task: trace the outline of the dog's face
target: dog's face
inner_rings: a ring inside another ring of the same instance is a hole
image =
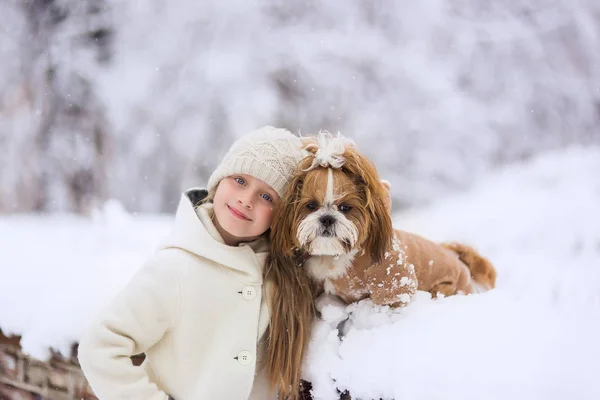
[[[304,178],[298,198],[298,208],[296,238],[299,247],[306,250],[312,255],[338,255],[349,252],[353,248],[365,240],[368,213],[365,209],[365,197],[360,195],[358,184],[351,177],[340,170],[335,170],[331,168],[318,168],[308,172]]]
[[[302,162],[298,172],[281,199],[281,205],[275,215],[271,233],[271,246],[274,251],[290,252],[294,249],[312,255],[321,255],[336,256],[345,254],[357,249],[367,252],[375,262],[381,261],[391,241],[393,233],[390,215],[387,189],[381,184],[376,170],[371,162],[351,147],[346,147],[343,154],[343,166],[335,168],[328,165],[316,165],[310,156]],[[318,147],[307,147],[309,151],[317,152]]]

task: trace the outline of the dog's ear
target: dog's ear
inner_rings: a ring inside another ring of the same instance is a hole
[[[369,230],[365,246],[366,251],[369,252],[374,263],[378,263],[383,260],[386,252],[391,248],[394,231],[393,229],[390,212],[386,203],[384,200],[386,195],[376,188],[366,188],[371,192],[368,196],[370,199],[367,209],[369,213]]]
[[[288,185],[282,196],[278,205],[276,208],[270,230],[270,253],[275,257],[292,257],[296,246],[296,234],[298,214],[298,204],[303,182],[303,175],[298,173]]]
[[[390,214],[389,193],[387,185],[380,180],[376,169],[372,162],[362,155],[355,153],[354,156],[358,166],[358,173],[361,179],[366,200],[366,208],[368,215],[368,227],[367,238],[363,246],[365,251],[369,254],[373,262],[377,263],[383,260],[386,252],[391,248],[394,233]]]

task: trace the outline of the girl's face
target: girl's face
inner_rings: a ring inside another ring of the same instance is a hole
[[[271,224],[275,205],[279,202],[279,195],[267,184],[261,180],[245,174],[240,174],[223,178],[218,185],[214,197],[214,224],[227,245],[235,246],[242,242],[248,242],[254,240],[267,231]]]

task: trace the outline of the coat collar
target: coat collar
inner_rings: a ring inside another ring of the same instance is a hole
[[[265,246],[255,242],[251,243],[244,243],[239,246],[229,246],[211,235],[211,231],[215,230],[214,226],[209,218],[200,219],[196,212],[195,207],[206,195],[206,191],[202,189],[191,189],[182,194],[171,231],[162,248],[179,248],[196,255],[213,261],[222,266],[242,275],[245,282],[258,284],[262,283],[262,272],[267,253]],[[252,247],[257,249],[256,254]]]

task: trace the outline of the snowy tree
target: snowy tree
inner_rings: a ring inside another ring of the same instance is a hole
[[[2,48],[6,59],[15,59],[6,83],[8,89],[4,98],[12,99],[13,106],[3,109],[7,121],[0,133],[8,145],[3,157],[2,193],[2,209],[86,212],[94,203],[101,202],[107,197],[106,160],[109,143],[103,105],[98,102],[89,74],[93,74],[95,68],[107,62],[110,56],[110,21],[107,17],[102,0],[76,1],[57,1],[33,0],[18,2],[10,2],[6,8],[12,12],[6,17],[5,41],[15,47]]]
[[[600,144],[600,3],[594,0],[547,0],[499,2],[469,0],[404,2],[370,0],[285,2],[280,0],[243,1],[173,0],[128,1],[124,0],[2,0],[2,58],[11,61],[1,66],[1,132],[0,210],[63,209],[82,211],[108,197],[118,199],[131,211],[173,211],[180,190],[190,186],[202,186],[233,140],[260,125],[270,124],[309,134],[324,128],[351,136],[393,184],[394,205],[398,207],[419,204],[470,185],[481,174],[500,165],[544,151],[573,144]]]

